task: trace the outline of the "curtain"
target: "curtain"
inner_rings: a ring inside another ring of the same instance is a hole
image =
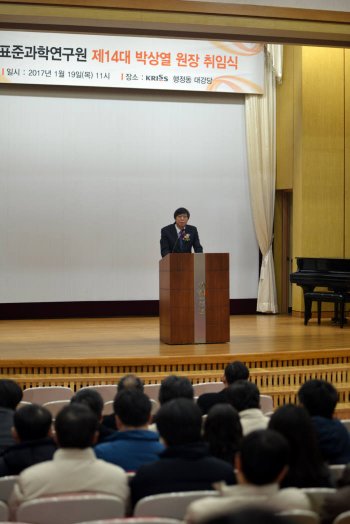
[[[276,75],[281,81],[282,73],[282,52],[275,49],[282,46],[270,46],[266,51],[265,62],[265,91],[263,95],[246,95],[245,103],[248,169],[251,202],[254,225],[258,244],[263,257],[259,279],[257,305],[257,311],[265,313],[277,313],[278,309],[273,256],[272,250],[275,195],[276,155],[276,138],[275,123],[276,101]]]

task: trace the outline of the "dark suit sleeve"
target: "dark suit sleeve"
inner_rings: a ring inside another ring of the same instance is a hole
[[[197,253],[201,253],[203,252],[203,248],[200,243],[198,232],[198,231],[195,227],[195,231],[193,241],[193,247],[195,252]]]
[[[172,252],[172,248],[171,250],[169,235],[167,233],[167,227],[165,227],[161,229],[160,248],[161,252],[161,256],[163,257]]]

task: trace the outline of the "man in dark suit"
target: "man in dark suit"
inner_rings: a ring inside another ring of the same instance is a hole
[[[161,256],[163,257],[170,253],[190,253],[193,248],[196,253],[202,253],[203,249],[200,243],[197,228],[187,224],[190,214],[188,210],[182,207],[177,209],[174,214],[175,222],[161,229],[161,240],[160,238]]]
[[[249,370],[243,362],[239,361],[234,361],[226,365],[222,379],[221,379],[225,387],[220,392],[205,393],[199,396],[197,403],[201,410],[202,410],[202,414],[207,414],[212,406],[219,403],[224,403],[229,402],[226,395],[227,391],[227,388],[239,380],[248,380],[249,376]]]

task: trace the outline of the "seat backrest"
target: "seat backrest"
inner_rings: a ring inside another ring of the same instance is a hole
[[[159,392],[160,386],[160,384],[145,384],[144,387],[144,393],[151,399],[158,401]]]
[[[67,400],[59,400],[47,402],[46,402],[42,405],[49,410],[52,416],[52,418],[54,421],[56,417],[59,412],[60,412],[62,408],[69,404],[70,404],[70,400],[66,399]]]
[[[91,521],[81,522],[77,524],[179,524],[181,521],[177,519],[166,518],[154,517],[131,517],[126,519],[124,518],[120,518],[104,520]]]
[[[332,488],[301,488],[304,493],[306,493],[310,501],[312,508],[312,510],[319,514],[321,513],[321,508],[322,508],[325,497],[336,492],[336,489]]]
[[[207,490],[199,490],[201,491],[177,492],[149,496],[139,500],[136,505],[134,511],[134,517],[162,517],[183,520],[188,506],[192,501],[209,496],[216,496],[219,492]]]
[[[340,514],[334,519],[333,524],[350,524],[350,511],[347,511]]]
[[[103,410],[102,414],[103,416],[110,415],[114,413],[114,402],[113,400],[109,400],[111,401],[104,402]]]
[[[346,466],[345,464],[333,464],[328,466],[331,474],[332,479],[335,485],[336,485],[337,481],[340,479],[343,474],[344,470]]]
[[[295,509],[293,510],[288,510],[278,513],[279,516],[286,519],[289,522],[293,522],[293,524],[319,524],[320,518],[318,514],[313,511],[305,510]]]
[[[350,433],[350,419],[342,419],[341,422],[347,429]]]
[[[215,393],[220,391],[224,388],[224,384],[221,382],[202,382],[204,383],[193,384],[194,394],[194,396],[199,396],[205,393]]]
[[[268,395],[260,394],[260,407],[263,413],[266,413],[273,412],[274,408],[273,404],[273,400],[272,396]]]
[[[43,405],[42,404],[53,401],[62,400],[67,400],[71,399],[74,393],[72,389],[67,387],[61,386],[51,386],[43,387],[39,386],[39,387],[28,388],[23,391],[23,400],[29,402]]]
[[[93,389],[97,391],[101,396],[104,402],[105,403],[109,401],[113,401],[117,393],[117,386],[114,384],[106,384],[104,385],[100,385],[86,386],[82,387],[79,391],[84,390],[89,390]]]
[[[13,476],[9,476],[1,477],[0,480],[0,501],[7,503],[12,492],[13,488],[14,485],[18,477],[14,475]]]
[[[2,501],[0,501],[0,521],[3,522],[9,519],[9,511],[8,507],[6,503]]]
[[[52,497],[44,497],[28,501],[23,503],[18,507],[16,515],[16,520],[35,524],[73,524],[86,520],[107,519],[125,516],[125,505],[123,501],[117,497],[105,494],[80,494],[60,495]]]

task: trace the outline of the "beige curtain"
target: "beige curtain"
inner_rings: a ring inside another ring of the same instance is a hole
[[[277,313],[278,309],[272,248],[275,195],[276,149],[275,121],[276,101],[276,76],[281,80],[282,64],[282,55],[280,51],[273,49],[282,46],[272,46],[266,50],[265,65],[265,95],[247,95],[245,105],[248,160],[248,168],[251,204],[254,224],[257,240],[263,257],[258,288],[257,311],[265,313]]]

